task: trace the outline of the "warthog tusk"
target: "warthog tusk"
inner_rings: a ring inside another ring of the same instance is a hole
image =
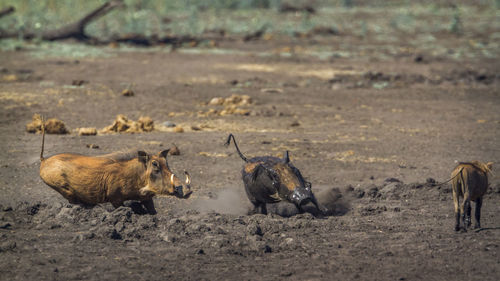
[[[186,179],[185,181],[187,185],[190,185],[191,181],[189,173],[186,171],[184,171]]]
[[[174,175],[172,172],[170,179],[172,185],[174,185]]]

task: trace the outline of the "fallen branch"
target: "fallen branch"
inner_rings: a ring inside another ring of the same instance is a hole
[[[50,41],[66,39],[73,38],[79,40],[88,40],[90,37],[85,34],[85,28],[88,24],[97,19],[105,15],[114,9],[123,5],[122,0],[113,0],[105,3],[79,20],[75,22],[70,24],[54,30],[42,31],[41,35],[41,39]],[[0,38],[12,38],[21,36],[25,39],[31,39],[37,36],[37,34],[31,31],[21,33],[19,32],[10,32],[0,31]]]

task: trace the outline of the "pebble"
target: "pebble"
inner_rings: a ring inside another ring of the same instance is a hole
[[[170,121],[166,121],[162,123],[163,126],[168,127],[176,127],[176,124]]]

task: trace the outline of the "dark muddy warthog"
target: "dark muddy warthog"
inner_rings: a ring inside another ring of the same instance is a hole
[[[156,155],[151,155],[143,151],[137,151],[133,153],[115,153],[93,157],[67,153],[59,154],[47,158],[43,158],[45,132],[42,125],[42,147],[40,157],[41,161],[40,170],[40,176],[44,182],[58,192],[72,204],[95,205],[99,203],[110,202],[116,208],[120,206],[127,200],[139,200],[151,215],[156,213],[152,198],[157,194],[168,194],[183,198],[187,198],[191,193],[190,178],[186,171],[186,181],[184,185],[170,170],[167,163],[168,150],[161,151]]]
[[[253,213],[258,213],[267,214],[266,203],[276,203],[282,201],[287,201],[292,203],[297,207],[300,212],[304,212],[302,206],[310,202],[314,204],[321,213],[325,214],[327,209],[319,205],[314,195],[311,190],[311,183],[304,180],[299,170],[290,163],[288,151],[285,152],[284,158],[280,158],[267,156],[248,159],[240,152],[233,134],[229,134],[228,138],[225,144],[228,147],[232,138],[237,151],[239,155],[245,162],[242,172],[242,177],[247,195],[250,201],[254,206]]]
[[[464,230],[471,226],[471,206],[470,201],[475,201],[475,224],[474,228],[481,228],[480,223],[481,209],[483,200],[483,196],[486,192],[488,187],[488,175],[491,171],[493,163],[492,162],[484,163],[477,161],[473,161],[469,162],[462,162],[452,171],[451,175],[453,195],[456,222],[455,227],[456,231],[460,230],[460,213],[462,216]],[[459,204],[460,197],[463,197],[463,203]]]

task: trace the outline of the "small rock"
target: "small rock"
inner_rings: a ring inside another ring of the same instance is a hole
[[[8,222],[3,222],[5,223],[0,223],[0,229],[8,229],[12,227],[12,224]]]
[[[386,182],[401,182],[399,179],[395,178],[387,178],[383,181]]]
[[[257,235],[261,236],[263,235],[261,227],[258,224],[254,223],[255,224],[249,224],[247,227],[247,232],[251,235]]]
[[[162,123],[163,126],[168,127],[176,127],[176,124],[170,121],[166,121]]]
[[[181,127],[175,127],[173,131],[176,133],[183,133],[184,131],[185,130]]]
[[[433,184],[437,183],[436,182],[436,180],[432,178],[427,178],[426,181],[426,183]]]
[[[272,252],[272,248],[268,245],[267,244],[263,246],[264,250],[264,253],[271,253]]]
[[[365,191],[361,190],[363,189],[357,188],[352,191],[354,192],[352,192],[354,197],[357,198],[363,198],[365,195]]]
[[[110,235],[109,237],[112,239],[116,240],[120,240],[122,239],[122,235],[121,237],[120,233],[117,232],[116,229],[113,229],[113,230]]]
[[[371,196],[373,198],[378,197],[380,195],[379,192],[378,188],[376,186],[372,185],[373,186],[370,186],[367,192],[367,195]]]
[[[8,241],[1,244],[0,245],[0,253],[3,252],[10,251],[14,250],[17,246],[15,241]]]
[[[99,145],[95,144],[87,144],[86,147],[88,148],[95,149],[99,149]]]

